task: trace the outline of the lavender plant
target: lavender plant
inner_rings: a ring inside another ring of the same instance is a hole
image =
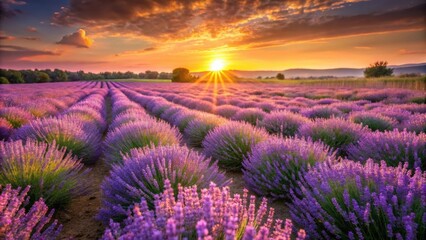
[[[246,190],[242,196],[236,194],[232,197],[228,187],[219,188],[212,182],[208,188],[201,189],[201,195],[196,185],[189,187],[178,186],[179,192],[175,191],[170,181],[164,180],[164,192],[155,196],[155,210],[150,210],[146,201],[143,197],[140,202],[134,206],[123,227],[111,220],[110,227],[106,229],[102,238],[103,240],[126,239],[235,239],[277,239],[288,240],[292,239],[303,240],[306,236],[304,230],[299,230],[298,233],[293,233],[293,225],[291,220],[286,220],[284,226],[282,220],[278,219],[274,221],[274,208],[268,208],[266,199],[262,200],[260,206],[256,208],[254,195],[249,198]]]
[[[226,105],[228,104],[224,105],[223,105],[216,107],[215,112],[216,114],[226,118],[232,118],[240,109],[241,108],[231,105]]]
[[[13,142],[0,142],[0,184],[10,184],[14,187],[25,187],[30,184],[31,188],[28,194],[32,203],[42,197],[48,206],[58,208],[64,207],[72,198],[86,193],[88,185],[80,179],[89,171],[83,169],[83,164],[77,159],[66,153],[66,149],[59,149],[55,142],[51,144],[42,143],[29,139],[25,144],[20,140]]]
[[[409,168],[413,169],[419,167],[423,170],[426,170],[426,134],[423,133],[418,135],[412,132],[407,132],[406,130],[400,131],[396,129],[392,131],[380,132],[374,132],[366,134],[356,143],[352,145],[348,148],[348,155],[350,159],[363,162],[370,158],[378,162],[384,160],[389,166],[398,166],[399,163],[407,162]]]
[[[255,126],[260,121],[265,117],[266,113],[262,110],[258,108],[246,108],[238,111],[232,118],[234,120],[240,121],[244,121],[249,123]]]
[[[154,121],[134,122],[125,124],[109,132],[104,142],[104,152],[106,163],[111,164],[122,163],[123,159],[123,155],[129,153],[131,149],[138,148],[142,148],[148,146],[170,145],[179,144],[181,137],[181,135],[177,129],[171,127],[167,123],[160,121]]]
[[[6,119],[2,118],[0,118],[0,140],[7,139],[10,135],[12,131],[13,127]]]
[[[300,197],[293,196],[293,201],[289,206],[292,218],[299,225],[306,230],[308,237],[315,239],[423,239],[426,233],[426,203],[425,199],[426,177],[418,168],[415,172],[407,169],[407,162],[404,166],[400,163],[397,167],[389,167],[382,161],[380,165],[368,159],[365,165],[349,160],[344,160],[336,164],[321,164],[309,171],[299,183],[304,196]]]
[[[208,156],[212,157],[214,160],[218,160],[219,165],[224,168],[230,170],[235,170],[239,171],[241,169],[243,160],[251,150],[254,145],[269,138],[267,132],[261,129],[253,127],[253,126],[247,123],[239,122],[230,122],[216,128],[207,135],[202,144],[204,148],[204,153]]]
[[[30,207],[28,211],[24,208],[27,202],[26,199],[26,195],[30,189],[28,185],[22,192],[20,187],[12,189],[12,185],[8,184],[4,187],[0,185],[0,238],[5,239],[42,239],[51,240],[56,239],[62,229],[62,225],[58,225],[56,219],[52,224],[48,225],[53,215],[54,211],[53,208],[48,214],[48,208],[42,199],[38,200]]]
[[[418,134],[422,133],[426,133],[426,114],[413,114],[412,116],[401,124],[401,129],[405,129],[408,131],[414,132]]]
[[[391,130],[395,128],[397,124],[397,122],[391,118],[380,114],[375,112],[372,112],[365,111],[361,112],[358,112],[354,113],[349,116],[350,121],[367,127],[373,131],[382,131]]]
[[[114,165],[109,177],[104,180],[101,187],[103,195],[102,208],[97,217],[105,223],[111,218],[115,220],[123,220],[128,210],[143,197],[151,208],[154,206],[155,199],[154,195],[162,192],[165,179],[170,179],[173,189],[177,192],[178,185],[187,186],[195,185],[206,188],[211,181],[221,186],[227,186],[230,182],[219,170],[216,164],[211,164],[209,159],[185,147],[173,146],[161,146],[156,148],[134,149],[125,158],[122,165]]]
[[[27,123],[34,118],[29,112],[21,108],[17,107],[6,107],[8,108],[4,108],[0,109],[0,117],[1,117],[5,119],[11,124],[13,128],[18,128]]]
[[[342,112],[335,108],[334,107],[317,105],[318,106],[310,107],[312,108],[307,108],[301,111],[301,114],[306,117],[313,119],[320,118],[327,119],[335,117],[338,117],[342,115]]]
[[[343,119],[337,118],[333,118],[331,119],[318,119],[313,122],[305,124],[299,128],[299,135],[309,138],[315,141],[321,141],[331,147],[332,149],[337,151],[337,155],[342,156],[346,156],[347,147],[352,144],[357,142],[367,131],[359,124],[352,123]]]
[[[12,137],[15,140],[20,139],[25,140],[28,138],[35,139],[42,142],[51,143],[55,141],[58,146],[65,147],[67,151],[71,152],[81,159],[83,163],[88,164],[94,163],[98,158],[100,154],[100,150],[101,134],[97,128],[89,128],[82,122],[66,116],[67,117],[58,118],[52,117],[35,120],[17,130]]]
[[[188,126],[185,128],[184,135],[186,138],[188,145],[192,147],[202,147],[202,143],[205,138],[210,131],[219,126],[225,124],[227,120],[212,114],[201,114],[200,117],[189,122]]]
[[[294,138],[288,138],[284,139],[278,138],[271,138],[266,141],[260,143],[254,146],[251,152],[243,162],[243,179],[249,189],[259,195],[272,197],[274,199],[281,199],[290,200],[290,189],[292,188],[297,193],[301,192],[297,187],[297,182],[308,169],[308,167],[327,160],[334,157],[333,155],[325,145],[319,142],[313,142],[309,140]]]
[[[259,127],[265,128],[269,133],[276,134],[280,136],[287,136],[285,137],[295,136],[300,126],[310,121],[310,120],[298,114],[293,113],[289,111],[274,111],[267,115],[266,115],[264,119],[259,123]]]

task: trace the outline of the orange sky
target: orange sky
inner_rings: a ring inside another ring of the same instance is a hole
[[[47,0],[25,1],[8,0],[1,3],[6,15],[2,18],[0,68],[59,68],[71,70],[100,71],[132,71],[139,72],[147,70],[170,71],[176,67],[186,67],[193,71],[207,70],[214,59],[224,59],[227,69],[250,70],[281,70],[291,68],[313,68],[364,67],[377,60],[387,60],[391,65],[426,62],[426,18],[424,14],[426,5],[423,0],[291,0],[287,1],[213,0],[208,1],[188,0],[166,1],[102,0],[63,0],[53,3]]]

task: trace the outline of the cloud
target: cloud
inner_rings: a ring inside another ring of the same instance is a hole
[[[34,27],[32,27],[30,26],[25,29],[29,32],[35,33],[38,32],[38,29]]]
[[[22,39],[31,41],[35,41],[41,39],[37,37],[33,37],[25,36],[23,37],[22,38]]]
[[[0,40],[12,40],[16,38],[14,36],[10,36],[1,34],[0,36]]]
[[[400,49],[399,52],[400,55],[426,55],[426,51],[424,50],[414,50]]]
[[[62,38],[57,44],[73,45],[74,46],[84,48],[88,48],[93,44],[93,40],[86,36],[86,31],[82,29],[79,29],[78,31],[68,35],[63,36]]]
[[[158,50],[158,48],[153,46],[152,47],[148,47],[141,50],[127,51],[122,52],[114,55],[116,56],[120,56],[131,55],[135,55],[142,54],[148,52],[150,52]]]
[[[0,54],[2,61],[6,60],[11,62],[16,61],[22,60],[28,57],[41,56],[55,56],[60,54],[55,52],[49,51],[32,49],[24,47],[12,45],[0,45],[0,50],[1,54]]]

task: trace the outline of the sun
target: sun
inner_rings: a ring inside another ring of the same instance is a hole
[[[221,59],[215,59],[210,65],[210,70],[213,71],[221,71],[223,70],[225,66],[225,62]]]

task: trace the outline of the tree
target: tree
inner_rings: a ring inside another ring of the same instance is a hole
[[[23,83],[25,82],[23,77],[21,73],[21,72],[13,70],[9,70],[8,72],[8,76],[7,77],[10,83]]]
[[[37,73],[36,71],[37,78],[36,82],[39,83],[49,82],[50,80],[50,78],[48,74],[44,72],[38,71]]]
[[[6,77],[0,77],[0,84],[9,84],[10,83]]]
[[[185,68],[175,68],[172,73],[172,82],[190,82],[194,80],[196,79],[191,75],[190,74],[189,70]]]
[[[373,64],[369,64],[371,65],[365,69],[364,74],[366,78],[377,77],[392,76],[393,72],[393,69],[387,67],[387,64],[389,64],[385,61],[378,61]]]
[[[284,74],[280,73],[279,72],[276,76],[277,79],[280,80],[284,80],[285,78]]]

